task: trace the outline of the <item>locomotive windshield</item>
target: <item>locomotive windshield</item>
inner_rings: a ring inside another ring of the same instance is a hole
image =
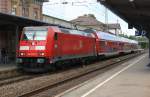
[[[22,40],[46,40],[47,35],[47,31],[45,30],[40,30],[42,31],[36,30],[30,30],[32,31],[28,30],[24,32]]]

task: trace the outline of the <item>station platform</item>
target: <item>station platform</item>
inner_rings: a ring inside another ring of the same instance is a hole
[[[144,53],[146,54],[141,55],[118,66],[102,74],[100,74],[93,78],[87,81],[64,92],[56,96],[57,97],[150,97],[150,67],[147,67],[148,63],[149,65],[150,60],[148,56],[148,53]]]
[[[0,72],[5,71],[17,69],[17,65],[15,64],[0,64]]]
[[[18,71],[17,66],[16,64],[0,64],[0,80],[3,79],[15,76],[19,75]]]

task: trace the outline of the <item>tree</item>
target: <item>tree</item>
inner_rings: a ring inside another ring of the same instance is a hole
[[[91,17],[95,19],[96,19],[95,15],[93,14],[84,14],[84,16]]]
[[[119,36],[124,37],[129,39],[138,41],[139,44],[141,48],[145,49],[148,48],[148,39],[146,37],[140,36],[141,37],[133,36],[128,36],[123,34],[119,34]]]
[[[123,34],[119,34],[119,36],[123,37],[128,38],[128,36]]]
[[[93,14],[88,14],[88,16],[93,18],[96,19],[95,15]]]

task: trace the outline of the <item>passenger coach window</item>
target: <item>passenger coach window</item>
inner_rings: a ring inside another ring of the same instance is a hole
[[[58,33],[55,32],[54,39],[54,40],[58,40]]]
[[[100,45],[101,47],[105,47],[105,41],[100,41]]]

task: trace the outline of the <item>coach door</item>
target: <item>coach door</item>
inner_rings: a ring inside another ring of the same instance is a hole
[[[102,40],[100,42],[100,49],[102,53],[104,53],[106,49],[106,41]]]

